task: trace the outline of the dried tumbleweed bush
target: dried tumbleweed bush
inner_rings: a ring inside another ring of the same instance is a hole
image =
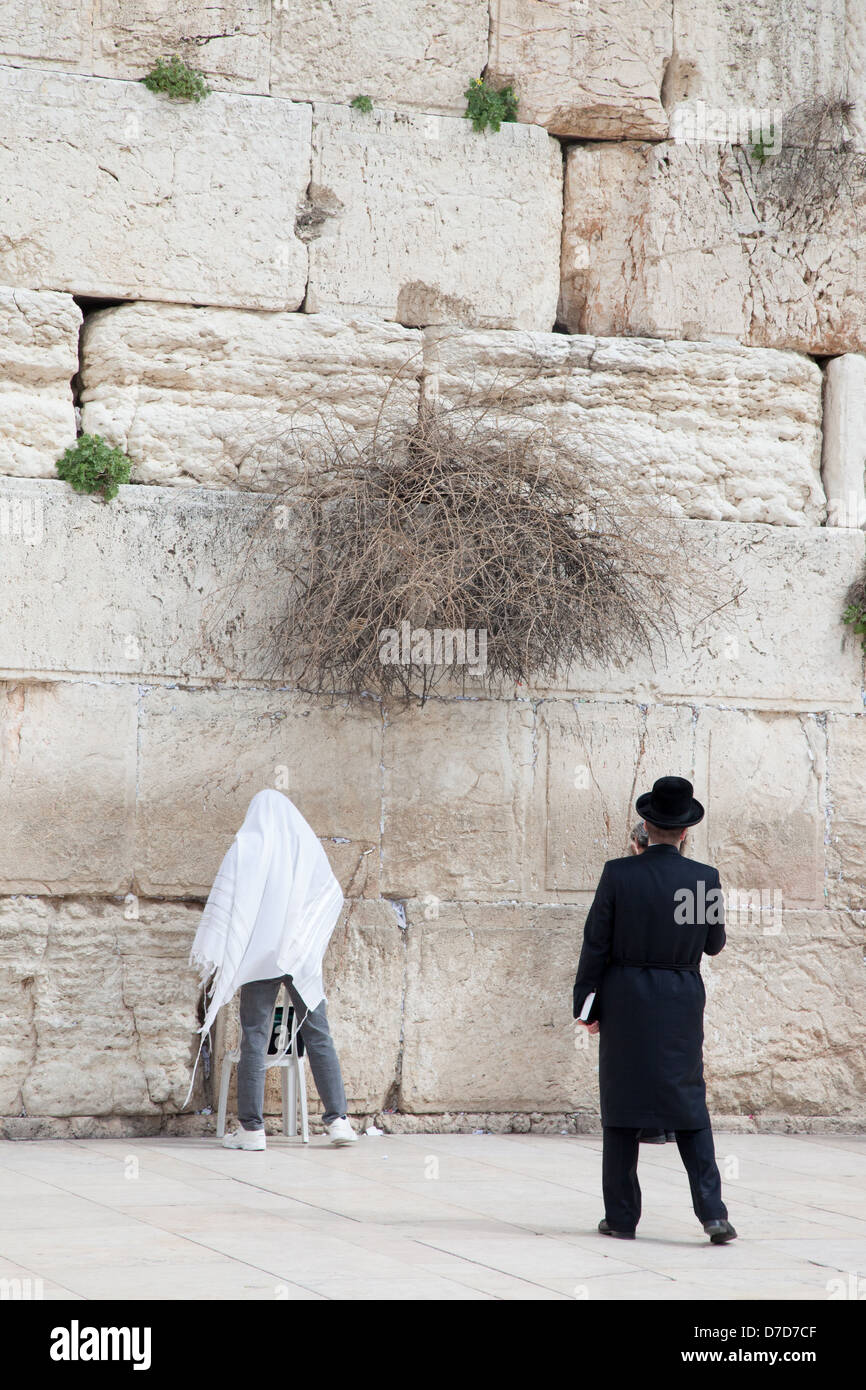
[[[685,566],[677,530],[643,505],[636,511],[625,492],[599,476],[573,449],[522,418],[499,419],[488,412],[423,403],[421,410],[380,425],[367,440],[338,436],[323,426],[315,444],[307,433],[303,453],[282,471],[291,479],[270,504],[285,531],[283,600],[268,639],[273,671],[290,672],[299,689],[312,693],[360,697],[368,693],[425,699],[441,681],[482,676],[489,686],[552,679],[574,664],[620,665],[640,651],[651,653],[679,628],[674,593]],[[431,648],[427,639],[436,633],[463,634],[466,642]],[[486,646],[482,670],[477,661],[482,633]]]
[[[766,204],[765,213],[780,226],[803,232],[821,228],[842,197],[854,202],[866,181],[866,156],[856,150],[851,130],[855,104],[845,93],[834,95],[818,95],[801,103],[785,114],[780,131],[774,131],[775,152],[758,161],[754,179],[755,192]]]

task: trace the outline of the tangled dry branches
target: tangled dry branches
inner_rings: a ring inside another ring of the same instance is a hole
[[[755,177],[755,188],[759,197],[767,201],[779,226],[798,231],[814,231],[821,227],[839,199],[845,197],[853,201],[866,180],[866,156],[856,151],[851,133],[854,102],[845,93],[834,95],[818,95],[801,103],[785,114],[780,129],[773,131],[774,152],[758,162]]]
[[[676,550],[650,525],[645,509],[638,515],[566,448],[552,450],[550,437],[488,419],[483,413],[426,405],[395,423],[380,426],[365,443],[328,434],[313,450],[308,437],[303,461],[273,503],[286,518],[284,606],[270,634],[273,669],[291,672],[300,690],[359,698],[368,692],[424,700],[442,680],[483,678],[488,685],[551,678],[575,663],[619,665],[640,650],[651,652],[677,625],[672,597],[680,567]]]

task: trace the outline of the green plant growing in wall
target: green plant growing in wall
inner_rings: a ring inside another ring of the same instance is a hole
[[[190,67],[177,55],[173,55],[169,60],[158,59],[154,68],[140,81],[152,92],[163,93],[173,99],[199,102],[209,94],[210,90],[203,74]]]
[[[360,94],[354,97],[350,103],[350,107],[366,114],[372,113],[373,108],[372,100],[368,95]]]
[[[518,100],[510,84],[498,90],[487,84],[485,79],[475,78],[463,94],[467,99],[467,106],[464,116],[471,120],[474,131],[484,131],[488,126],[495,132],[499,131],[502,122],[514,122],[517,118]]]
[[[845,605],[842,615],[843,622],[850,626],[855,634],[859,636],[864,653],[866,653],[866,572],[850,585],[845,598]]]
[[[104,501],[109,501],[117,495],[119,485],[130,481],[131,461],[120,448],[110,446],[100,435],[82,434],[74,445],[68,448],[56,464],[58,476],[69,483],[75,491],[89,494],[101,491]]]
[[[776,151],[775,126],[771,123],[768,134],[761,133],[756,141],[750,147],[750,153],[753,160],[762,165]]]

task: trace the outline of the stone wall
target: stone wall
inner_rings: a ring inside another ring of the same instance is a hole
[[[591,1129],[597,1125],[596,1044],[574,1030],[569,997],[587,906],[604,859],[625,851],[635,795],[665,771],[691,776],[709,814],[690,836],[691,852],[718,864],[730,899],[728,948],[705,965],[707,1085],[717,1123],[770,1128],[858,1127],[866,1121],[866,872],[862,792],[866,731],[862,653],[840,620],[846,590],[863,566],[866,375],[863,179],[866,26],[859,0],[798,0],[782,14],[774,0],[564,3],[232,0],[170,8],[151,0],[12,1],[0,16],[0,551],[5,602],[0,651],[0,1133],[10,1136],[201,1131],[213,1126],[214,1074],[238,1024],[228,1008],[189,1110],[180,1113],[197,1039],[197,980],[186,962],[204,896],[254,791],[285,789],[318,833],[349,899],[326,960],[329,1006],[353,1113],[389,1128]],[[276,527],[270,501],[288,450],[309,453],[323,425],[357,440],[433,401],[467,407],[506,395],[520,400],[514,426],[550,429],[641,498],[661,500],[701,585],[699,610],[679,641],[619,668],[575,667],[557,681],[491,691],[476,679],[408,710],[371,697],[356,705],[309,701],[275,675],[267,647],[292,530]],[[841,73],[852,105],[839,195],[822,208],[779,199],[749,139],[722,142],[711,123],[771,110],[781,150],[802,106],[837,93]],[[80,432],[98,432],[130,454],[134,480],[107,506],[57,480],[55,460]],[[519,93],[518,121],[478,134],[463,117],[466,85],[483,72]],[[152,94],[135,80],[174,51],[206,72],[213,93],[196,106]]]

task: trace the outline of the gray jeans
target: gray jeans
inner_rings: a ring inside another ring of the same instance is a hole
[[[304,1044],[317,1090],[324,1107],[323,1121],[327,1124],[337,1118],[346,1116],[347,1105],[339,1061],[329,1028],[324,1001],[314,1010],[308,1013],[289,976],[246,983],[240,989],[241,1053],[237,1075],[238,1119],[245,1130],[263,1130],[263,1113],[266,1058],[274,1007],[281,984],[285,982],[298,1020],[300,1034]]]

